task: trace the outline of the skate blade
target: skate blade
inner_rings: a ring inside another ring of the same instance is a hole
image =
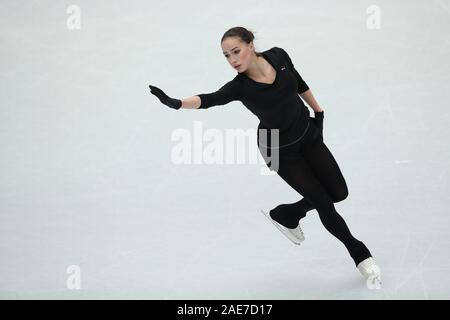
[[[382,285],[381,276],[369,276],[366,281],[367,287],[370,289],[381,289],[382,287]]]
[[[376,283],[380,285],[382,284],[381,277],[381,275],[376,276],[372,276],[372,275],[368,277],[368,280],[374,282],[372,283]]]
[[[289,230],[285,227],[273,220],[267,212],[263,210],[260,211],[277,227],[277,229],[284,235],[292,242],[297,245],[300,245],[303,240],[301,240],[293,235]]]

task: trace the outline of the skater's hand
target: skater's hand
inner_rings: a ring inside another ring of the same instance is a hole
[[[318,128],[322,136],[323,136],[323,127],[324,111],[320,111],[322,112],[315,112],[315,121],[316,125]]]
[[[322,111],[320,112],[315,112],[315,117],[309,117],[311,118],[318,129],[320,133],[323,142],[323,124],[324,112]]]
[[[157,87],[150,85],[149,86],[150,90],[152,94],[153,94],[164,104],[171,108],[177,109],[181,109],[182,102],[181,100],[172,98],[166,95],[162,90]]]

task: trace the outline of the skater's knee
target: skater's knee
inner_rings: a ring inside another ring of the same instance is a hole
[[[342,188],[344,189],[341,189],[336,193],[333,194],[333,201],[334,203],[342,201],[348,197],[348,189],[346,188]]]
[[[334,191],[331,196],[332,196],[333,202],[338,202],[343,200],[347,198],[348,196],[348,190],[347,185],[345,185],[341,188],[338,188],[340,189]]]
[[[321,193],[323,194],[319,194],[314,197],[310,197],[309,200],[317,210],[322,209],[328,210],[331,207],[333,207],[333,198],[327,193]]]

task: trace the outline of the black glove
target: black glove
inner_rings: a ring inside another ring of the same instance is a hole
[[[323,127],[324,111],[320,112],[314,112],[315,116],[315,121],[316,125],[320,131],[320,132],[323,137]]]
[[[314,118],[310,117],[311,118],[318,129],[319,130],[322,141],[323,141],[323,123],[324,113],[323,111],[321,112],[315,112],[315,116]]]
[[[182,102],[181,100],[172,98],[166,95],[162,90],[157,87],[150,85],[149,86],[152,94],[153,94],[164,104],[170,107],[170,108],[179,109],[181,108]]]

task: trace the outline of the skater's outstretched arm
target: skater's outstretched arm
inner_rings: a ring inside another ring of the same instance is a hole
[[[226,104],[232,101],[240,99],[238,87],[237,83],[235,81],[231,80],[220,88],[220,89],[214,92],[205,94],[201,94],[182,99],[178,99],[172,98],[166,95],[160,88],[150,85],[149,86],[151,93],[158,97],[161,102],[171,108],[178,109],[182,108],[191,109],[197,109],[201,108],[204,109],[209,108],[213,106]]]
[[[194,96],[182,99],[182,108],[193,109],[197,109],[199,108],[201,104],[201,100],[199,96],[197,95]]]
[[[206,94],[199,94],[201,102],[200,108],[204,109],[209,108],[213,106],[220,105],[224,105],[232,101],[237,100],[241,100],[240,94],[239,85],[235,78],[225,84],[218,90],[214,92]]]
[[[153,94],[164,104],[171,108],[176,109],[180,109],[182,105],[182,101],[179,99],[169,97],[164,91],[159,88],[155,86],[149,85],[150,90],[152,94]]]
[[[164,92],[164,91],[159,88],[155,86],[149,85],[152,94],[153,94],[164,104],[171,108],[178,109],[183,108],[187,108],[196,109],[200,107],[201,101],[199,96],[194,96],[183,99],[178,99],[172,98],[168,96]]]

